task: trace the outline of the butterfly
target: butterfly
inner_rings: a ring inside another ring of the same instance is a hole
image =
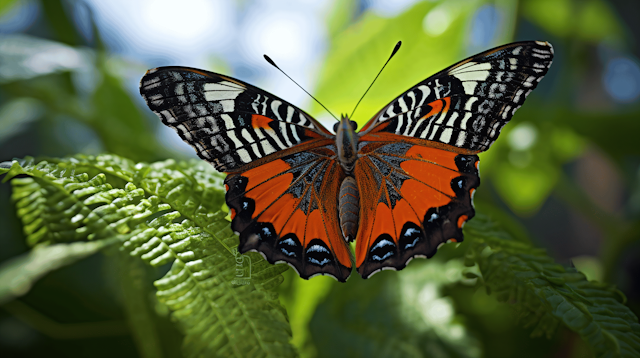
[[[225,173],[226,202],[232,218],[231,227],[239,236],[239,252],[258,251],[271,263],[286,262],[305,280],[318,275],[329,275],[344,283],[350,275],[354,264],[361,277],[367,278],[383,269],[401,270],[415,257],[432,257],[443,243],[463,241],[463,224],[474,216],[473,195],[480,183],[477,153],[488,150],[503,128],[548,71],[553,59],[553,47],[548,42],[526,41],[500,46],[465,59],[418,83],[385,106],[358,131],[356,123],[344,115],[334,127],[335,135],[304,111],[270,93],[235,78],[202,70],[183,67],[160,67],[148,71],[140,82],[140,94],[165,125],[174,128],[183,140],[195,149],[199,157]],[[354,259],[349,243],[356,240]]]

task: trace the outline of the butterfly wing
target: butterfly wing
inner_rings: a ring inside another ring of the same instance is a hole
[[[356,242],[356,265],[360,274],[366,278],[382,269],[402,270],[413,257],[432,257],[441,243],[451,240],[458,242],[462,241],[462,225],[475,215],[472,203],[473,193],[480,183],[477,168],[478,156],[462,154],[408,142],[398,141],[394,142],[369,142],[361,148],[361,156],[355,168],[361,199],[360,229]]]
[[[305,112],[274,95],[236,79],[207,71],[183,67],[161,67],[147,71],[140,84],[140,92],[150,109],[155,112],[165,125],[175,129],[182,139],[193,147],[201,158],[211,163],[218,171],[227,172],[245,169],[257,164],[258,160],[285,149],[292,148],[302,143],[321,138],[330,138],[332,134]]]
[[[355,172],[361,198],[360,229],[357,237],[356,264],[359,273],[365,278],[382,269],[402,269],[413,257],[432,257],[441,243],[451,240],[458,242],[463,240],[462,225],[475,215],[472,200],[473,194],[480,182],[477,168],[478,160],[477,153],[488,149],[498,136],[501,130],[547,72],[553,57],[553,49],[547,42],[515,42],[468,58],[424,80],[398,97],[385,107],[365,125],[360,133],[360,150]]]
[[[335,151],[328,147],[293,153],[241,173],[229,175],[225,182],[228,187],[226,198],[233,219],[232,228],[240,234],[241,251],[258,251],[263,253],[269,262],[286,262],[296,269],[301,277],[307,279],[319,274],[330,275],[343,282],[348,278],[352,269],[350,248],[342,238],[337,215],[337,200],[339,187],[345,175],[341,167],[335,160]]]
[[[426,79],[399,96],[386,106],[364,126],[361,132],[373,134],[378,133],[383,136],[388,133],[417,138],[452,146],[465,150],[469,153],[475,153],[487,150],[497,138],[502,128],[514,115],[547,72],[553,60],[553,48],[548,42],[529,41],[514,43],[498,47],[473,56],[454,65]]]
[[[306,113],[276,96],[236,79],[211,72],[182,67],[162,67],[148,71],[141,81],[140,91],[147,104],[165,124],[175,129],[183,140],[192,146],[201,158],[211,163],[217,170],[229,173],[225,181],[228,191],[225,199],[232,213],[232,228],[240,237],[239,252],[259,251],[272,263],[284,261],[294,267],[304,279],[320,273],[331,275],[342,281],[346,280],[352,268],[350,249],[342,238],[337,220],[337,191],[345,174],[335,160],[335,142],[332,134]]]

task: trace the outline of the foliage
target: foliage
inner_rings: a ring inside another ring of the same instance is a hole
[[[288,341],[291,334],[284,309],[279,303],[274,288],[283,281],[281,274],[288,266],[269,264],[258,255],[243,256],[250,260],[251,275],[239,284],[235,283],[238,257],[244,257],[234,251],[237,241],[224,218],[226,214],[219,211],[222,200],[219,174],[201,163],[177,163],[169,161],[150,164],[137,164],[116,156],[106,155],[95,157],[79,156],[35,163],[30,157],[21,164],[15,161],[0,171],[6,174],[5,181],[21,174],[30,177],[14,180],[14,198],[29,244],[41,246],[26,258],[20,259],[3,272],[3,276],[22,271],[40,276],[55,268],[118,241],[123,249],[153,266],[171,264],[170,270],[160,279],[155,281],[158,299],[173,312],[173,317],[185,333],[184,352],[189,357],[216,355],[238,357],[263,356],[293,356],[294,352]],[[33,261],[45,254],[56,266],[41,260],[36,267]],[[12,291],[14,295],[26,291],[22,283],[20,292]],[[6,292],[2,300],[11,298]]]
[[[0,273],[4,285],[2,302],[26,292],[34,280],[50,271],[110,245],[119,244],[122,249],[154,266],[172,265],[164,277],[155,281],[158,299],[173,312],[173,317],[185,333],[184,350],[186,356],[290,356],[295,354],[288,341],[291,334],[286,313],[273,289],[281,283],[286,266],[269,264],[257,254],[249,256],[251,274],[246,282],[236,283],[238,255],[234,250],[236,240],[219,208],[222,203],[220,175],[200,162],[178,163],[171,160],[152,164],[135,163],[113,155],[82,156],[38,162],[29,159],[5,164],[1,169],[6,181],[20,175],[12,181],[18,216],[22,219],[28,244],[37,247],[33,252],[8,264]],[[502,301],[513,302],[525,326],[535,326],[532,336],[545,334],[550,338],[559,322],[581,335],[599,357],[636,354],[640,349],[640,327],[634,314],[623,305],[624,297],[621,292],[607,285],[590,282],[579,272],[558,265],[541,250],[514,239],[482,216],[466,227],[465,259],[468,266],[478,265],[476,272],[467,271],[467,277],[477,278]],[[332,295],[316,310],[316,317],[324,317],[312,332],[321,356],[338,354],[330,343],[344,341],[351,351],[371,356],[446,356],[475,357],[479,355],[479,347],[453,315],[452,301],[440,295],[441,286],[464,282],[462,260],[453,258],[446,262],[436,260],[427,265],[413,265],[397,277],[382,274],[373,279],[335,288]],[[387,331],[378,329],[365,329],[361,327],[387,327]],[[359,297],[364,290],[370,297]]]
[[[465,232],[474,238],[466,254],[467,265],[478,265],[481,273],[480,279],[489,291],[493,292],[499,301],[513,303],[523,324],[528,327],[533,327],[532,336],[546,335],[550,338],[560,322],[580,335],[593,349],[598,357],[634,356],[640,352],[640,326],[635,315],[623,304],[627,301],[622,292],[609,285],[587,280],[585,276],[574,268],[565,268],[555,263],[546,254],[544,250],[532,247],[529,243],[515,240],[486,218],[480,217]]]
[[[84,30],[74,20],[80,3],[62,0],[36,0],[41,15],[32,28],[0,37],[0,160],[31,155],[63,158],[5,162],[0,170],[13,185],[0,185],[0,304],[0,352],[15,355],[109,356],[176,357],[181,347],[185,356],[345,356],[349,355],[462,357],[639,356],[637,312],[640,307],[637,268],[640,203],[639,148],[635,137],[640,130],[638,101],[622,104],[613,101],[601,85],[610,58],[628,57],[637,62],[633,41],[640,34],[621,1],[457,0],[418,2],[392,17],[367,8],[375,2],[336,1],[327,12],[327,55],[317,75],[317,87],[309,90],[334,112],[350,112],[399,39],[404,44],[354,114],[360,126],[392,98],[420,80],[466,56],[513,40],[548,39],[556,48],[556,58],[549,73],[489,151],[481,154],[482,185],[474,198],[478,215],[466,225],[464,243],[444,246],[431,260],[415,260],[402,272],[382,272],[365,281],[353,276],[345,285],[323,276],[305,282],[284,266],[268,265],[259,254],[237,255],[237,238],[229,231],[224,212],[222,177],[203,162],[157,161],[182,156],[159,131],[159,121],[143,108],[134,84],[151,65],[120,56],[101,41],[109,29],[94,23],[89,9]],[[609,171],[621,178],[617,186],[607,182],[598,186],[624,193],[615,209],[603,207],[579,170],[595,154],[609,164],[609,170],[590,170],[591,181]],[[581,275],[583,260],[575,260],[577,271],[568,260],[582,254],[603,273],[598,283]],[[216,65],[242,80],[243,73],[217,53]],[[251,282],[235,277],[251,259]],[[0,3],[0,13],[9,13],[22,2],[8,1]],[[322,119],[324,113],[315,103],[310,112]],[[480,14],[492,14],[493,31]],[[626,305],[624,295],[610,284],[616,284],[630,297]],[[48,66],[33,66],[44,57]]]

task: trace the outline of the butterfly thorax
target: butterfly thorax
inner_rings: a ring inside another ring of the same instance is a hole
[[[347,174],[351,176],[357,157],[357,151],[358,137],[355,131],[357,127],[356,122],[350,120],[346,115],[342,115],[340,121],[334,128],[336,131],[336,143],[338,159],[339,162]]]

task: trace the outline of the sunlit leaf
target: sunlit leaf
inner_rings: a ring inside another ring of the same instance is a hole
[[[569,0],[528,0],[523,2],[523,12],[524,16],[554,35],[562,37],[576,37],[585,40],[600,41],[614,36],[618,36],[623,32],[614,12],[610,5],[601,0],[590,0],[577,2]]]
[[[27,79],[53,73],[67,71],[75,71],[86,72],[92,70],[92,53],[88,50],[80,50],[61,43],[22,34],[0,35],[0,83]]]
[[[537,163],[522,167],[516,167],[509,163],[501,163],[497,167],[492,178],[495,184],[497,190],[505,201],[515,212],[523,214],[529,214],[535,212],[542,204],[551,192],[556,183],[558,175],[556,168],[550,166],[544,167],[542,163]]]
[[[459,60],[463,59],[465,55],[463,44],[465,43],[466,25],[476,9],[476,2],[447,1],[449,2],[421,2],[402,14],[394,18],[384,18],[369,12],[364,13],[357,23],[351,26],[335,38],[323,69],[316,92],[316,97],[334,112],[350,114],[359,99],[389,56],[397,41],[403,41],[401,49],[389,64],[370,91],[359,106],[354,119],[362,125],[387,103],[414,84]],[[320,113],[319,107],[314,107],[316,113]],[[437,24],[431,23],[437,20]]]
[[[418,262],[398,273],[382,272],[367,280],[350,280],[344,285],[335,285],[326,300],[318,308],[311,323],[311,331],[319,356],[360,355],[370,357],[479,357],[481,352],[478,342],[470,336],[466,328],[457,318],[451,299],[441,294],[444,287],[465,280],[463,275],[464,267],[460,259],[445,261],[431,260],[424,262]]]

